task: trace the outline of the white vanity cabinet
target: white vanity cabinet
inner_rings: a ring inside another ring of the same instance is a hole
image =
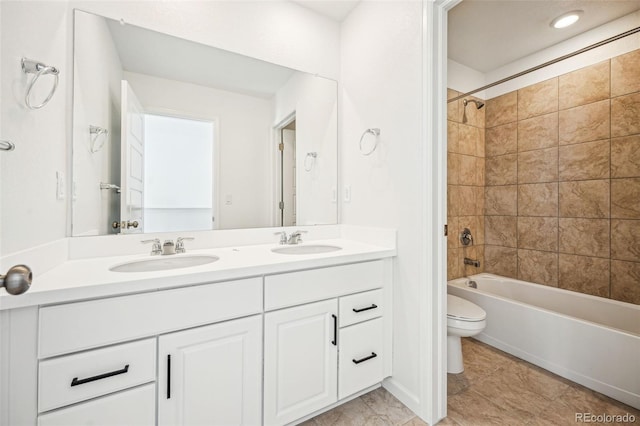
[[[262,316],[257,315],[251,317],[173,333],[159,337],[158,415],[158,425],[207,425],[212,426],[257,425],[261,422]]]
[[[31,349],[33,358],[40,358],[30,367],[38,370],[38,379],[33,388],[37,390],[38,424],[42,426],[55,425],[202,425],[255,425],[261,423],[263,278],[251,278],[65,304],[41,307],[37,312],[37,332],[32,335],[38,344]]]
[[[147,425],[285,425],[299,422],[370,389],[391,375],[391,259],[381,259],[302,270],[289,269],[254,277],[74,302],[0,311],[0,426]]]
[[[264,425],[283,425],[301,419],[379,383],[391,374],[391,322],[387,306],[390,301],[389,271],[384,261],[373,261],[269,276],[265,277],[265,310],[264,383]]]
[[[337,401],[337,301],[334,299],[268,313],[265,316],[264,380],[265,406],[264,421],[265,425],[283,425],[323,408]]]

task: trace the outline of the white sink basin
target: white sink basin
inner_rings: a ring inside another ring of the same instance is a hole
[[[298,246],[294,245],[285,247],[280,247],[271,249],[272,252],[280,254],[302,255],[311,254],[315,254],[331,252],[341,250],[342,248],[337,246],[317,244],[310,244],[308,245],[302,245]]]
[[[169,256],[162,256],[151,259],[138,260],[115,265],[109,268],[112,272],[146,272],[184,268],[202,265],[218,261],[219,257],[211,255],[171,255]]]

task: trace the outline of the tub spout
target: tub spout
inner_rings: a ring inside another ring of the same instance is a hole
[[[480,267],[480,261],[478,260],[468,258],[464,258],[464,264],[473,266],[477,268]]]

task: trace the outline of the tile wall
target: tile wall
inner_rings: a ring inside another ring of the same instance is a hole
[[[485,151],[485,108],[478,110],[472,102],[464,108],[462,99],[448,104],[448,216],[448,278],[452,279],[484,271],[484,221]],[[470,229],[474,240],[473,246],[463,247],[459,240],[459,235],[465,227]],[[462,264],[465,257],[480,260],[482,266],[478,268]],[[448,99],[460,95],[455,90],[448,90]],[[480,99],[471,97],[469,99]]]
[[[449,156],[452,221],[463,219],[468,211],[477,216],[479,208],[457,204],[464,183],[475,190],[483,182],[478,178],[462,178],[470,173],[463,170],[461,157],[472,156],[478,168],[485,162],[484,181],[484,271],[579,292],[640,304],[640,71],[640,50],[629,53],[486,101],[484,150],[476,146],[476,155],[461,147],[460,129],[463,125],[451,118],[461,116],[460,105],[450,105],[449,118],[451,147]],[[450,243],[450,278],[465,273],[453,265],[462,250]],[[480,129],[481,123],[473,122]]]

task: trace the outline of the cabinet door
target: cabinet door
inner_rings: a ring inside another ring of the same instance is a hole
[[[337,338],[336,334],[337,318],[337,299],[325,301],[269,313],[265,315],[264,394],[264,424],[269,425],[282,425],[302,417],[337,401]]]
[[[261,315],[188,330],[166,335],[159,337],[158,425],[218,425],[222,426],[241,425],[260,425],[261,403]]]

